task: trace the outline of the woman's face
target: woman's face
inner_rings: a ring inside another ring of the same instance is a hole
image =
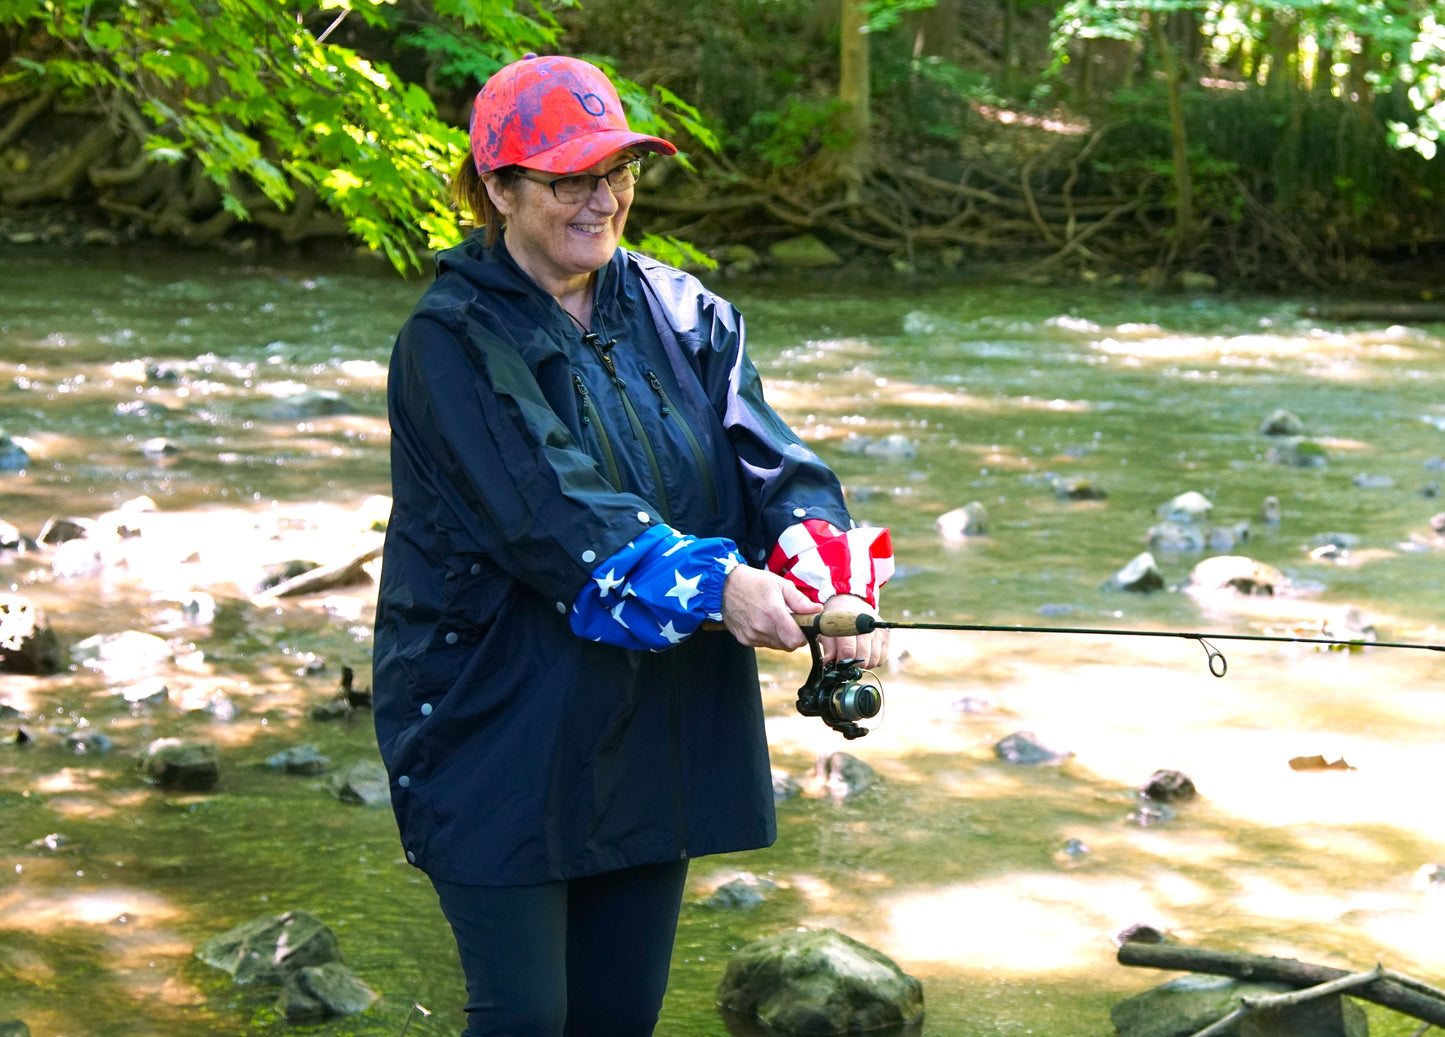
[[[633,188],[617,193],[603,180],[581,203],[565,204],[557,200],[548,184],[518,177],[510,187],[502,187],[494,177],[484,178],[493,202],[506,220],[505,239],[508,250],[522,268],[552,294],[578,286],[609,261],[618,246],[633,197]],[[616,152],[582,172],[601,177],[636,157],[630,150]],[[550,181],[564,175],[526,169],[528,176]]]

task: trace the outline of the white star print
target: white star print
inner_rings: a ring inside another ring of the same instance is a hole
[[[669,643],[674,644],[680,643],[688,636],[677,632],[670,620],[659,628],[659,632]]]
[[[615,569],[610,569],[605,576],[594,578],[599,588],[600,597],[606,597],[617,587],[622,585],[625,581],[622,579],[615,578]]]
[[[690,579],[686,579],[681,575],[680,570],[675,570],[675,586],[670,590],[666,592],[665,597],[672,597],[677,598],[682,609],[687,609],[691,599],[700,593],[698,586],[702,574],[695,576]]]
[[[695,540],[685,537],[679,537],[675,543],[664,552],[663,557],[667,557],[679,550],[692,544]]]
[[[625,629],[630,629],[629,625],[622,619],[622,611],[626,601],[620,601],[611,611],[611,618]]]
[[[714,559],[723,569],[725,575],[729,573],[741,564],[736,555],[730,553],[725,556],[718,557]]]

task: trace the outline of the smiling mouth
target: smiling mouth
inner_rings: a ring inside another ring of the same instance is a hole
[[[602,223],[583,224],[575,223],[570,225],[572,229],[584,234],[591,236],[601,235],[605,230],[608,224]]]

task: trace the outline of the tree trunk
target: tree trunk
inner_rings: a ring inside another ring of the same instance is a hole
[[[1150,27],[1166,82],[1171,135],[1173,171],[1176,193],[1175,239],[1171,246],[1169,256],[1171,260],[1182,252],[1187,252],[1192,231],[1192,184],[1188,160],[1188,145],[1182,106],[1182,73],[1177,54],[1166,30],[1164,17],[1159,11],[1150,12]]]
[[[840,171],[850,184],[860,184],[871,165],[869,98],[869,41],[866,29],[866,0],[840,0],[841,12],[839,100],[845,107],[841,115],[842,128],[850,134],[848,149],[841,162]]]
[[[1013,76],[1012,73],[1015,62],[1016,12],[1016,0],[1003,0],[1003,19],[1001,52],[1001,89],[1006,93],[1011,90]]]
[[[960,0],[939,0],[934,6],[921,12],[919,36],[914,52],[919,56],[938,56],[950,61],[957,62],[958,52]]]
[[[1355,106],[1362,124],[1368,125],[1373,119],[1373,91],[1368,78],[1372,47],[1372,38],[1362,35],[1358,38],[1359,52],[1351,54],[1348,77],[1346,87],[1349,97]]]

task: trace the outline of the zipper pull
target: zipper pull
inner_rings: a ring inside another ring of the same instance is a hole
[[[588,391],[580,376],[574,373],[574,384],[577,392],[583,403],[583,408],[581,420],[584,425],[591,423],[590,410],[590,401]]]
[[[659,397],[660,403],[660,414],[666,417],[669,413],[670,407],[670,401],[665,392],[658,377],[655,372],[649,369],[645,372],[645,376],[654,392]]]

